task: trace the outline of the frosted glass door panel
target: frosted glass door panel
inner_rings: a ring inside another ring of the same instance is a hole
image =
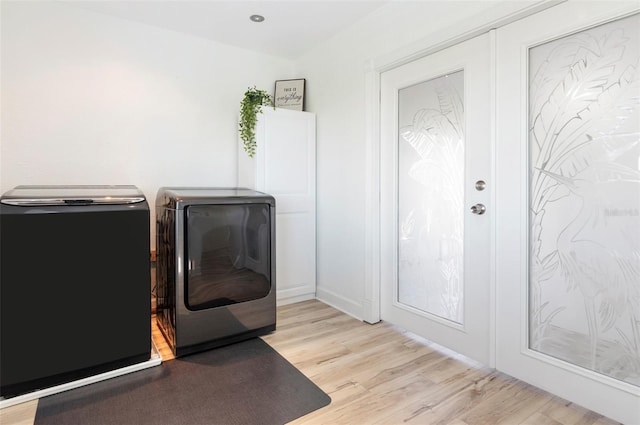
[[[531,349],[635,385],[640,385],[640,89],[639,82],[640,14],[608,23],[529,49],[529,242],[529,341]]]
[[[463,323],[463,294],[464,160],[464,113],[463,102],[464,71],[458,71],[399,90],[398,99],[399,129],[398,144],[398,301],[403,304],[457,323]]]

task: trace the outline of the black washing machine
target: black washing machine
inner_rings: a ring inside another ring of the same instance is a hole
[[[146,361],[151,358],[150,232],[149,207],[144,195],[134,186],[19,186],[0,197],[0,380],[2,397],[8,397],[73,381]]]
[[[274,330],[276,325],[275,234],[275,199],[270,195],[242,188],[164,187],[159,189],[156,199],[156,231],[157,235],[156,264],[157,281],[156,316],[159,326],[177,357],[268,333]]]

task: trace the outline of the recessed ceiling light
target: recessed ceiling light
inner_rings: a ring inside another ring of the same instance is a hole
[[[250,16],[250,20],[254,22],[262,22],[265,20],[264,16],[255,14]]]

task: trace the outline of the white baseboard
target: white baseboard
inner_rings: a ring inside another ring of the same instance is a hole
[[[353,301],[335,293],[321,288],[317,288],[316,293],[316,298],[324,303],[329,305],[359,320],[363,321],[363,306]]]
[[[310,300],[315,298],[315,283],[312,284],[298,285],[299,286],[289,287],[285,289],[278,288],[276,294],[276,301],[277,305],[284,305],[302,301]]]
[[[281,306],[304,301],[315,299],[315,293],[304,293],[306,294],[293,295],[289,296],[278,294],[276,302],[277,306]]]

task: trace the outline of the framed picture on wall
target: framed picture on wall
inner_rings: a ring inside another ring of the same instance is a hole
[[[287,80],[277,80],[275,83],[275,90],[274,99],[275,107],[295,110],[304,111],[305,83],[305,79],[291,79]]]

